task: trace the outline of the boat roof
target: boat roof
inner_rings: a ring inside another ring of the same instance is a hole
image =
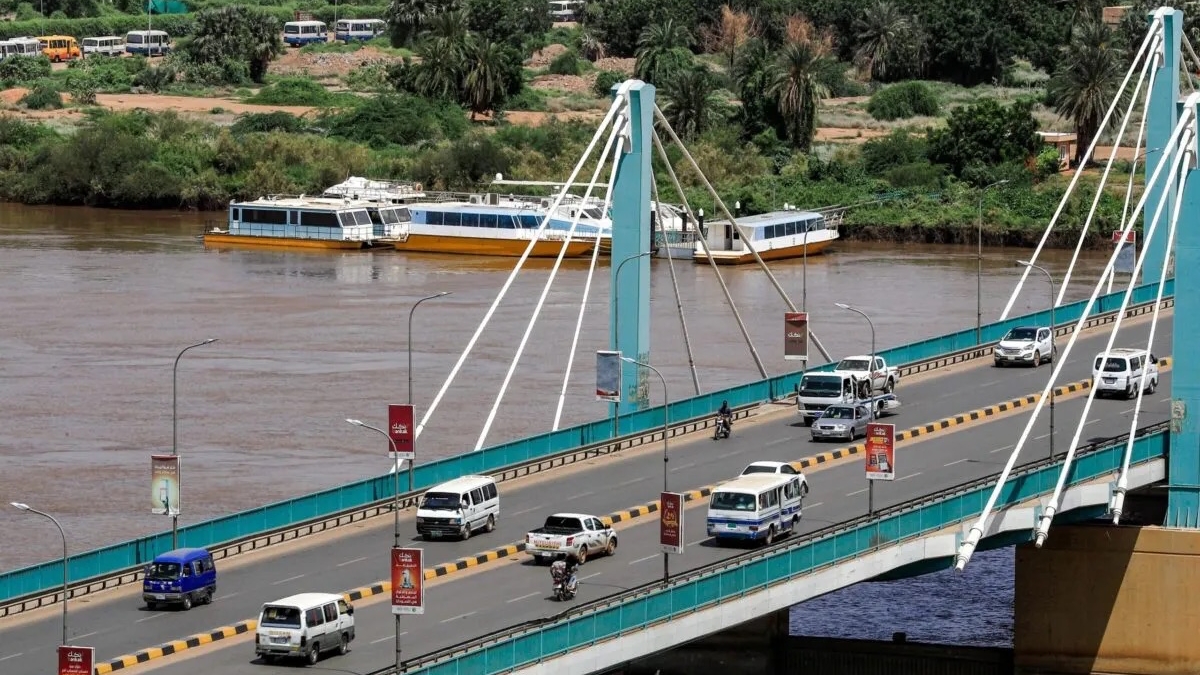
[[[320,197],[312,197],[304,195],[298,196],[269,196],[250,201],[237,201],[231,202],[230,206],[242,207],[290,209],[303,209],[313,211],[337,211],[366,209],[368,205],[364,202],[340,198]]]
[[[817,212],[790,210],[784,210],[737,218],[737,224],[743,227],[754,228],[760,228],[781,223],[814,220],[824,218],[823,214]],[[727,224],[729,220],[720,220],[716,221],[709,221],[708,225]]]

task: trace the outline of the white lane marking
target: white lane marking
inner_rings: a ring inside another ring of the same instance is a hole
[[[784,439],[779,439],[768,442],[764,444],[764,447],[771,447],[779,444],[786,443],[794,439],[790,438],[782,438]]]
[[[366,556],[361,557],[350,560],[340,563],[335,566],[340,567],[363,561],[369,558]]]
[[[477,613],[474,611],[446,619],[439,622],[444,624],[453,621],[466,618]]]
[[[1038,436],[1036,436],[1034,440],[1040,440],[1048,438],[1050,435],[1049,433]]]
[[[619,486],[626,486],[630,485],[646,480],[650,479],[650,476],[643,476],[641,477],[622,482],[617,484]]]
[[[386,641],[394,640],[396,635],[391,635],[371,641],[370,645],[371,644],[377,644]],[[402,637],[409,633],[405,631],[398,634]]]
[[[18,657],[23,655],[23,651],[22,653],[18,653],[14,654],[8,656],[0,657],[0,662],[10,659]]]
[[[849,496],[854,496],[869,491],[867,490],[869,489],[865,488],[853,492],[847,493],[846,496],[851,497]]]
[[[593,495],[595,494],[595,491],[587,491],[589,492],[580,493],[573,496],[573,498],[580,498]]]
[[[512,512],[508,515],[516,516],[531,512],[541,509],[545,507],[545,505],[538,505],[529,508],[517,511]],[[642,480],[641,478],[637,480]]]
[[[603,573],[599,572],[598,572],[586,576],[580,577],[577,578],[577,581],[582,581],[599,576]]]
[[[820,506],[823,505],[823,502],[818,502],[810,505],[804,506],[801,508],[810,509],[815,508]]]
[[[1016,447],[1014,446],[1002,446],[1004,447],[997,448],[988,452],[992,453],[992,454],[1005,451],[1010,451]]]
[[[918,471],[913,473],[902,476],[895,479],[897,482],[909,479],[917,476],[922,475],[923,472]]]
[[[689,468],[696,466],[696,462],[691,462],[686,464],[680,465],[671,469],[671,472],[674,472]]]
[[[629,562],[628,564],[631,565],[650,560],[656,559],[659,556],[656,554],[634,560]]]
[[[233,597],[238,595],[238,593],[234,592],[236,593],[223,594],[225,595],[215,597],[214,600],[221,600]]]
[[[507,600],[506,603],[510,603],[520,601],[532,597],[536,596],[540,594],[539,592],[533,592],[518,597]]]
[[[303,578],[306,574],[300,574],[284,579],[272,583],[272,585],[277,585],[296,580]]]
[[[78,635],[74,636],[75,639],[81,639],[96,635],[98,634],[98,631],[95,631],[80,635]]]
[[[944,467],[949,467],[957,464],[962,463],[967,461],[967,458],[963,458],[944,464]]]
[[[136,620],[135,623],[139,623],[151,620],[156,619],[165,615],[164,613],[156,613],[149,616]]]

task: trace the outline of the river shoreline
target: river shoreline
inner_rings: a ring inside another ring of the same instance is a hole
[[[871,242],[889,242],[903,244],[925,244],[976,245],[980,236],[979,229],[975,224],[930,226],[922,225],[856,224],[843,224],[839,229],[842,241]],[[1021,248],[1036,248],[1044,233],[1044,229],[1005,228],[1001,229],[985,226],[982,232],[982,242],[984,246],[997,246]],[[1057,228],[1046,241],[1045,247],[1056,249],[1074,249],[1078,242],[1078,230]],[[1111,245],[1109,237],[1097,232],[1090,232],[1084,239],[1083,248],[1087,250],[1101,250]]]

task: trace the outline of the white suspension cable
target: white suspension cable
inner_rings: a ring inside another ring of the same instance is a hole
[[[960,547],[956,557],[955,568],[962,572],[982,537],[988,520],[1019,456],[1041,412],[1049,398],[1049,394],[1068,360],[1070,355],[1095,304],[1102,284],[1097,283],[1091,296],[1075,325],[1064,352],[1054,362],[1054,370],[1041,394],[1016,446],[1012,452],[983,510]],[[1173,131],[1172,135],[1164,149],[1164,153],[1147,183],[1123,235],[1132,228],[1132,224],[1145,206],[1150,187],[1156,184],[1166,165],[1166,160],[1176,146],[1191,117],[1186,110],[1183,118]],[[1118,251],[1114,250],[1107,263],[1105,273],[1114,265]]]
[[[1114,144],[1097,187],[1085,221],[1081,228],[1074,252],[1059,288],[1059,294],[1055,301],[1055,306],[1061,305],[1070,282],[1073,271],[1096,212],[1099,202],[1105,191],[1105,186],[1118,153],[1134,108],[1138,102],[1138,94],[1146,81],[1147,73],[1155,59],[1147,58],[1143,65],[1141,73],[1117,132]],[[1143,123],[1147,116],[1144,111],[1142,118]],[[1155,46],[1159,41],[1155,39]],[[1079,172],[1084,168],[1080,167]]]
[[[537,301],[534,310],[507,371],[493,405],[488,414],[474,450],[479,451],[483,446],[504,396],[526,347],[535,325],[579,223],[584,213],[584,208],[576,209],[566,236]],[[585,205],[590,197],[615,141],[622,133],[622,116],[618,116],[603,150],[597,159],[595,169],[581,201]],[[614,166],[618,158],[613,157]]]
[[[1129,207],[1133,192],[1134,181],[1137,171],[1138,161],[1141,154],[1141,144],[1145,137],[1145,131],[1148,115],[1144,112],[1149,110],[1149,103],[1154,87],[1158,70],[1154,69],[1150,74],[1149,84],[1146,90],[1142,119],[1139,124],[1139,130],[1134,150],[1134,154],[1131,166],[1129,180],[1124,200],[1120,225],[1124,231],[1128,215]],[[1107,275],[1107,288],[1106,293],[1112,294],[1112,286],[1115,276],[1115,267],[1114,272]],[[1123,241],[1118,245],[1124,245]]]
[[[567,194],[569,186],[573,183],[607,127],[611,124],[617,113],[626,103],[627,83],[622,86],[605,116],[601,121],[592,139],[547,213],[537,229],[533,234],[529,243],[471,338],[446,380],[436,395],[415,431],[415,436],[419,437],[427,423],[454,379],[502,300],[508,291],[524,263]]]
[[[1054,492],[1049,503],[1045,505],[1035,531],[1035,546],[1040,548],[1048,536],[1048,532],[1061,501],[1062,495],[1081,436],[1098,388],[1094,386],[1089,391],[1082,414],[1062,466]],[[1179,151],[1172,154],[1173,159],[1171,169],[1164,188],[1164,198],[1160,199],[1145,238],[1148,244],[1152,239],[1167,201],[1165,195],[1170,189],[1178,176],[1178,170],[1186,153]],[[1131,282],[1127,288],[1104,351],[1099,358],[1102,364],[1107,363],[1133,293],[1135,286]],[[1134,272],[1134,279],[1140,273],[1149,249],[1145,248],[1136,261]],[[1190,129],[1184,133],[1182,144],[1186,146],[1195,136]],[[1097,283],[1097,292],[1101,284]]]
[[[656,206],[657,216],[656,220],[659,230],[662,234],[663,244],[666,255],[679,318],[687,357],[695,392],[698,397],[701,393],[701,387],[691,345],[675,271],[673,257],[664,222],[662,204],[659,194],[657,179],[652,181],[652,194]],[[684,238],[681,231],[681,243]]]
[[[574,334],[558,402],[552,430],[557,431],[559,428],[567,390],[580,335],[584,316],[602,241],[602,233],[598,230],[582,297]],[[607,213],[611,205],[613,196],[617,170],[624,147],[624,138],[623,134],[618,133],[612,168],[601,213]],[[615,128],[620,129],[627,123],[623,114],[615,122]]]
[[[1092,156],[1103,132],[1107,125],[1139,61],[1145,56],[1149,60],[1150,56],[1146,54],[1147,49],[1162,30],[1161,17],[1155,16],[1151,22],[1145,37],[1099,126],[1096,133],[1082,159],[1080,167],[1075,173],[1061,199],[1059,204],[1030,259],[1030,263],[1036,263],[1049,236],[1065,208],[1077,183],[1083,174],[1082,167],[1086,165]],[[1000,317],[1002,321],[1007,318],[1030,272],[1033,268],[1027,265],[1022,271],[1021,276]]]
[[[1128,473],[1142,406],[1145,394],[1145,386],[1140,386],[1131,421],[1129,433],[1117,483],[1110,501],[1110,508],[1114,525],[1118,525],[1123,511],[1123,505],[1128,485]],[[1154,342],[1167,276],[1167,267],[1165,264],[1160,271],[1159,283],[1146,348],[1147,355],[1152,354]],[[1166,245],[1167,252],[1173,250],[1178,222],[1185,190],[1181,188],[1177,192]],[[1188,146],[1183,153],[1185,157],[1179,178],[1181,185],[1190,169],[1190,161],[1193,150]]]

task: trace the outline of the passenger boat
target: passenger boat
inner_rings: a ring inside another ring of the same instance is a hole
[[[755,262],[754,251],[765,261],[790,259],[819,254],[826,250],[839,236],[836,225],[828,221],[824,213],[788,209],[737,219],[737,223],[751,238],[747,241],[733,224],[724,220],[707,223],[705,227],[705,240],[711,253],[711,259],[717,264],[743,264]],[[696,241],[693,260],[697,263],[709,263],[710,255],[704,251],[701,242]]]
[[[376,226],[365,202],[302,196],[295,197],[270,196],[251,201],[236,201],[229,204],[227,228],[211,227],[202,236],[205,246],[230,245],[265,247],[291,247],[333,249],[362,249],[376,243]]]
[[[407,212],[407,226],[401,224],[399,234],[391,241],[397,250],[422,252],[502,256],[521,256],[531,241],[535,241],[530,257],[558,257],[572,222],[555,217],[539,235],[537,230],[545,217],[544,212],[517,209],[512,207],[460,202],[419,202],[405,205],[402,209]],[[596,245],[597,232],[605,232],[605,222],[581,218],[566,248],[565,257],[589,256]]]

